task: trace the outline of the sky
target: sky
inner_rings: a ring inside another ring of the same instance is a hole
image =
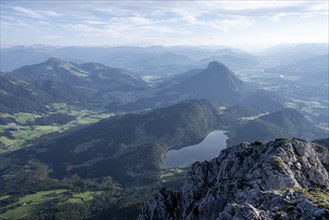
[[[221,45],[240,48],[251,51],[264,49],[273,45],[287,43],[328,43],[328,7],[329,1],[310,0],[306,1],[222,1],[143,1],[139,0],[131,1],[66,1],[62,0],[52,1],[17,1],[1,0],[1,47],[8,47],[16,45],[25,45],[40,44],[62,46],[117,46],[121,45],[140,46],[151,46],[155,45],[170,46],[182,45],[187,46]]]

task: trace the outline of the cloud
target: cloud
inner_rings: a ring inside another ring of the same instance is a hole
[[[184,22],[191,25],[195,25],[218,29],[226,32],[227,31],[231,29],[242,28],[246,28],[253,24],[254,20],[250,18],[243,16],[227,16],[223,18],[222,17],[218,18],[203,20],[193,16],[184,16],[180,19]]]
[[[36,11],[40,14],[41,14],[48,17],[62,17],[63,15],[53,11],[47,10],[40,10]]]
[[[45,25],[51,25],[49,22],[45,21],[38,21],[38,24]]]
[[[58,35],[54,35],[48,34],[50,35],[42,35],[43,38],[51,40],[55,40],[60,38],[62,37]]]
[[[239,17],[241,16],[233,18],[228,19],[224,19],[220,21],[216,22],[215,23],[215,27],[216,27],[224,31],[228,31],[228,30],[233,28],[236,29],[243,28],[247,28],[253,24],[254,22],[255,21],[251,19],[246,17]]]
[[[159,23],[154,22],[148,19],[140,17],[114,17],[107,20],[87,20],[83,23],[73,24],[68,24],[64,26],[66,30],[71,31],[78,33],[85,34],[97,34],[98,36],[102,35],[106,36],[110,34],[113,35],[121,35],[121,36],[134,34],[135,35],[145,35],[156,33],[173,33],[172,29],[164,26]]]
[[[30,26],[29,24],[24,21],[23,21],[20,19],[10,16],[6,16],[2,14],[1,15],[1,26],[3,27],[7,27],[22,26],[26,26],[24,27]]]
[[[46,19],[43,15],[39,14],[32,10],[27,8],[19,7],[14,7],[13,9],[17,12],[21,13],[21,14],[32,18],[39,19]]]
[[[121,18],[119,18],[118,21],[119,22],[122,24],[136,26],[138,26],[151,25],[153,22],[146,18],[142,17],[137,17],[133,16],[135,17]]]
[[[92,20],[88,20],[84,21],[84,22],[91,25],[104,25],[108,23],[104,21]]]
[[[222,1],[217,5],[221,7],[218,7],[228,12],[237,12],[241,13],[243,11],[248,12],[253,12],[257,10],[264,10],[268,9],[273,10],[284,10],[291,7],[292,6],[297,6],[295,5],[300,3],[296,1]],[[212,8],[213,6],[214,8],[214,4],[210,4]]]
[[[329,13],[329,2],[327,1],[318,1],[320,2],[314,2],[316,3],[311,5],[310,4],[309,11],[322,14],[328,15]]]
[[[305,19],[309,18],[313,18],[315,15],[312,13],[304,13],[300,15],[300,18],[304,18]]]
[[[246,39],[247,36],[251,36],[252,41],[259,43],[262,39],[267,42],[268,38],[264,37],[260,39],[261,34],[271,37],[278,33],[287,33],[287,29],[291,30],[291,38],[308,39],[304,32],[313,27],[313,32],[324,38],[328,29],[323,25],[329,23],[326,21],[328,14],[328,2],[320,1],[292,1],[288,0],[282,1],[260,0],[236,1],[207,1],[167,1],[160,0],[156,1],[96,1],[90,2],[72,1],[68,4],[52,1],[41,1],[37,3],[32,1],[23,1],[19,3],[15,1],[4,1],[1,13],[3,30],[9,33],[24,33],[36,42],[40,39],[45,41],[46,37],[40,36],[60,36],[60,39],[56,37],[49,37],[49,39],[58,39],[58,44],[80,43],[101,44],[139,44],[147,45],[149,41],[154,44],[176,44],[203,43],[234,42],[241,42],[241,38]],[[302,24],[306,26],[298,34],[296,34]],[[11,41],[9,36],[5,41]],[[279,41],[276,36],[273,41]],[[59,41],[64,38],[68,41]],[[37,36],[35,29],[39,31]]]
[[[109,5],[103,6],[102,4],[102,7],[97,6],[90,9],[93,11],[97,13],[102,12],[100,13],[105,13],[111,16],[124,16],[132,13],[131,12],[131,11],[127,9],[118,7],[114,5],[113,5],[110,7],[107,6]]]
[[[281,20],[282,18],[287,16],[289,14],[285,13],[279,13],[275,15],[270,18],[273,22],[277,22]]]
[[[20,13],[21,15],[36,19],[47,20],[47,18],[52,17],[60,17],[64,16],[56,12],[49,10],[32,10],[28,8],[20,7],[13,7],[12,9],[15,11]]]
[[[196,17],[205,14],[216,14],[226,16],[244,16],[253,18],[254,17],[262,18],[267,17],[272,17],[280,13],[284,13],[289,14],[293,13],[302,15],[311,13],[314,15],[320,14],[324,14],[328,15],[329,11],[329,2],[321,1],[249,1],[195,1],[185,5],[184,1],[165,9],[164,5],[164,10],[173,12],[180,17],[188,16],[192,16]]]
[[[99,33],[103,32],[102,29],[99,29],[89,25],[83,24],[66,24],[68,25],[64,25],[64,26],[67,30],[72,31],[79,33],[79,32],[86,33]]]

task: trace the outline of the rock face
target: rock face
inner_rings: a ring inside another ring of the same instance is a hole
[[[294,219],[329,219],[329,177],[328,172],[329,154],[327,149],[320,148],[315,144],[299,139],[286,140],[281,139],[265,144],[257,142],[252,144],[245,143],[223,150],[218,157],[210,161],[196,162],[191,166],[185,183],[180,192],[174,192],[164,189],[157,192],[144,207],[138,218],[139,220],[148,219],[210,219]]]

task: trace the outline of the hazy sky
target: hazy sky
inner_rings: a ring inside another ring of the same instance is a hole
[[[328,43],[328,0],[322,1],[313,0],[305,1],[189,1],[67,1],[60,0],[54,1],[11,1],[1,0],[1,47],[5,46],[37,44],[60,45],[64,46],[71,45],[133,45],[137,46],[160,45],[168,46],[175,45],[221,45],[237,47],[248,50],[255,50],[276,44],[285,43],[317,42]]]

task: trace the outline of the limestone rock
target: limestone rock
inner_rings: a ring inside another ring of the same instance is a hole
[[[315,144],[299,139],[286,140],[281,139],[264,144],[254,143],[256,144],[245,143],[223,150],[218,157],[210,161],[196,162],[191,166],[185,183],[180,192],[174,192],[164,189],[156,193],[144,207],[138,219],[187,219],[191,220],[198,219],[216,220],[235,219],[248,219],[252,220],[261,219],[329,219],[329,179],[328,170],[324,167],[328,167],[328,149],[319,149]]]

